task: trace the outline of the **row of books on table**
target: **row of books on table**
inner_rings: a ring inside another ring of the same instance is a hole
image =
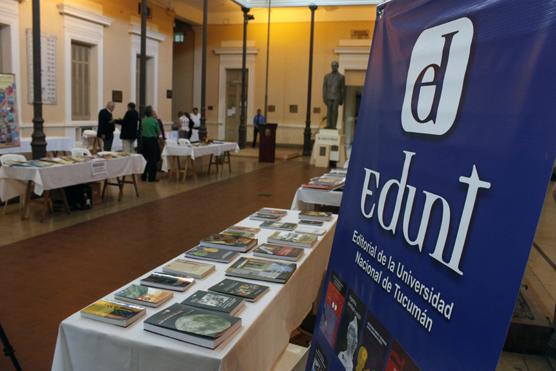
[[[313,178],[307,183],[303,184],[302,187],[304,188],[322,190],[330,191],[333,190],[340,190],[344,186],[347,173],[347,169],[332,169],[330,172],[326,173],[319,177]]]
[[[49,157],[45,157],[37,160],[17,161],[11,161],[8,166],[15,167],[22,167],[43,168],[50,167],[58,165],[68,165],[82,163],[91,161],[95,159],[107,159],[105,160],[116,158],[128,157],[130,154],[123,152],[101,152],[97,154],[92,156],[69,156]]]
[[[185,253],[185,257],[193,260],[178,258],[162,266],[161,271],[152,273],[140,280],[139,284],[133,284],[116,293],[113,300],[100,300],[81,310],[81,316],[125,327],[135,322],[146,314],[145,307],[158,308],[174,297],[173,292],[183,292],[190,288],[196,280],[202,280],[215,271],[215,265],[204,261],[230,264],[225,273],[227,278],[210,287],[207,291],[198,290],[180,303],[176,303],[144,320],[144,330],[212,349],[222,343],[241,327],[241,319],[238,315],[245,307],[245,302],[257,302],[270,288],[260,284],[236,280],[236,278],[285,284],[298,267],[295,262],[303,256],[305,249],[311,249],[318,241],[318,237],[326,232],[322,227],[324,221],[332,219],[332,214],[323,212],[300,212],[299,223],[283,223],[279,221],[288,213],[284,210],[264,208],[251,216],[252,221],[263,215],[279,216],[278,221],[265,221],[257,228],[235,225],[201,240],[199,244]],[[259,244],[257,235],[262,229],[276,230],[268,238],[266,243]],[[257,258],[239,255],[252,251]],[[307,226],[302,225],[303,221],[312,222]]]

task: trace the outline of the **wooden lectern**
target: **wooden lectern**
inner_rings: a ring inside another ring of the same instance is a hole
[[[259,133],[260,133],[259,161],[260,162],[266,162],[275,163],[276,136],[277,124],[273,123],[268,123],[261,126]]]

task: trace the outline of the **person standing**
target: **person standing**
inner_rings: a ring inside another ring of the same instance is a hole
[[[115,124],[112,115],[115,105],[113,102],[109,101],[103,109],[99,111],[98,120],[97,136],[103,140],[103,151],[111,151],[115,128]]]
[[[186,113],[182,112],[182,114],[179,118],[180,126],[178,134],[178,137],[181,138],[189,139],[190,135],[190,121],[188,117],[189,115]]]
[[[254,133],[253,140],[252,148],[255,148],[256,146],[257,135],[259,132],[261,128],[265,123],[266,120],[264,116],[261,112],[261,109],[257,109],[257,113],[253,120]]]
[[[155,182],[157,173],[157,164],[160,159],[160,149],[158,139],[161,133],[158,121],[153,116],[153,110],[151,106],[147,106],[145,109],[145,116],[142,121],[141,128],[142,153],[147,162],[144,173],[141,178],[144,181]]]
[[[134,147],[133,145],[136,140],[138,135],[138,131],[139,115],[136,109],[135,103],[131,102],[127,106],[128,109],[123,118],[120,122],[121,124],[121,132],[120,137],[122,141],[123,152],[130,153],[134,153]]]
[[[190,113],[191,122],[193,123],[190,138],[191,142],[195,142],[199,141],[199,131],[201,124],[201,116],[199,112],[197,107],[194,107],[191,114]]]

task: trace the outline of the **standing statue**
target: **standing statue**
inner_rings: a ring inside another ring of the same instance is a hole
[[[332,72],[328,73],[324,78],[323,87],[323,100],[327,107],[327,129],[336,129],[338,117],[338,106],[343,105],[345,93],[345,77],[338,72],[339,63],[335,61],[331,62]]]

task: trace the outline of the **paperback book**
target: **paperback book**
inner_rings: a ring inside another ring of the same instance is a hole
[[[209,288],[209,291],[212,291],[226,294],[242,298],[250,302],[255,302],[258,300],[268,291],[269,287],[257,284],[234,280],[232,279],[224,279],[224,280],[213,286]]]
[[[251,238],[255,238],[258,232],[260,232],[260,228],[254,228],[239,226],[233,226],[228,228],[221,232],[221,234],[229,235],[231,236],[238,237]]]
[[[298,226],[295,231],[296,232],[298,233],[311,234],[318,236],[321,236],[325,234],[326,232],[326,230],[322,228],[318,228],[306,226]]]
[[[252,258],[246,258],[244,257],[239,259],[230,267],[226,271],[226,275],[235,277],[279,283],[286,283],[294,272],[296,268],[296,264],[292,263],[284,263]]]
[[[135,304],[143,305],[151,307],[158,307],[169,300],[173,297],[173,293],[167,291],[151,288],[145,286],[137,285],[130,285],[130,286],[119,292],[115,294],[115,299],[128,302]]]
[[[229,263],[239,255],[239,253],[234,251],[219,248],[211,247],[196,246],[185,253],[185,256],[192,259],[211,261],[223,263]]]
[[[198,262],[181,259],[177,259],[172,262],[162,267],[163,272],[165,273],[182,277],[203,278],[215,270],[215,266],[212,264]]]
[[[332,213],[328,212],[318,211],[302,211],[299,213],[299,217],[301,220],[322,221],[328,221],[332,220]]]
[[[347,289],[343,281],[333,272],[329,281],[324,300],[322,319],[319,325],[319,328],[324,337],[328,342],[331,348],[335,348],[338,329],[345,301],[345,298]]]
[[[323,226],[324,222],[322,221],[304,220],[300,220],[299,223],[300,226],[303,225],[318,227],[319,226]]]
[[[244,308],[245,304],[241,298],[229,295],[213,292],[203,291],[199,290],[182,302],[182,304],[191,306],[203,309],[226,313],[231,315],[235,315],[241,311]]]
[[[280,222],[266,221],[261,224],[260,227],[264,229],[268,229],[286,231],[293,231],[297,226],[297,224],[293,223],[286,223]]]
[[[315,235],[302,233],[292,232],[280,232],[278,231],[269,236],[267,242],[274,244],[283,245],[296,247],[309,248],[313,247],[318,240],[318,237]]]
[[[146,314],[146,309],[139,306],[106,300],[100,300],[79,311],[83,317],[123,327],[126,327],[133,323]]]
[[[304,254],[304,250],[301,248],[292,247],[288,246],[274,245],[267,244],[263,244],[254,249],[253,255],[259,257],[272,259],[292,261],[297,261]]]
[[[236,237],[228,235],[222,234],[214,234],[200,241],[200,245],[204,247],[215,247],[230,250],[242,252],[246,252],[252,249],[257,243],[257,239],[252,238],[240,237]]]
[[[194,279],[190,278],[180,277],[163,273],[155,272],[140,281],[140,284],[144,286],[159,288],[175,291],[183,292],[188,288],[194,283]]]
[[[287,210],[279,209],[267,208],[263,208],[257,211],[258,214],[273,215],[279,216],[283,217],[283,216],[287,215]]]
[[[144,321],[144,329],[148,331],[204,347],[212,349],[217,347],[241,327],[241,319],[224,313],[214,312],[177,303],[151,316]]]
[[[250,216],[250,220],[261,221],[269,221],[276,222],[281,220],[283,216],[279,215],[265,214],[255,213]]]

